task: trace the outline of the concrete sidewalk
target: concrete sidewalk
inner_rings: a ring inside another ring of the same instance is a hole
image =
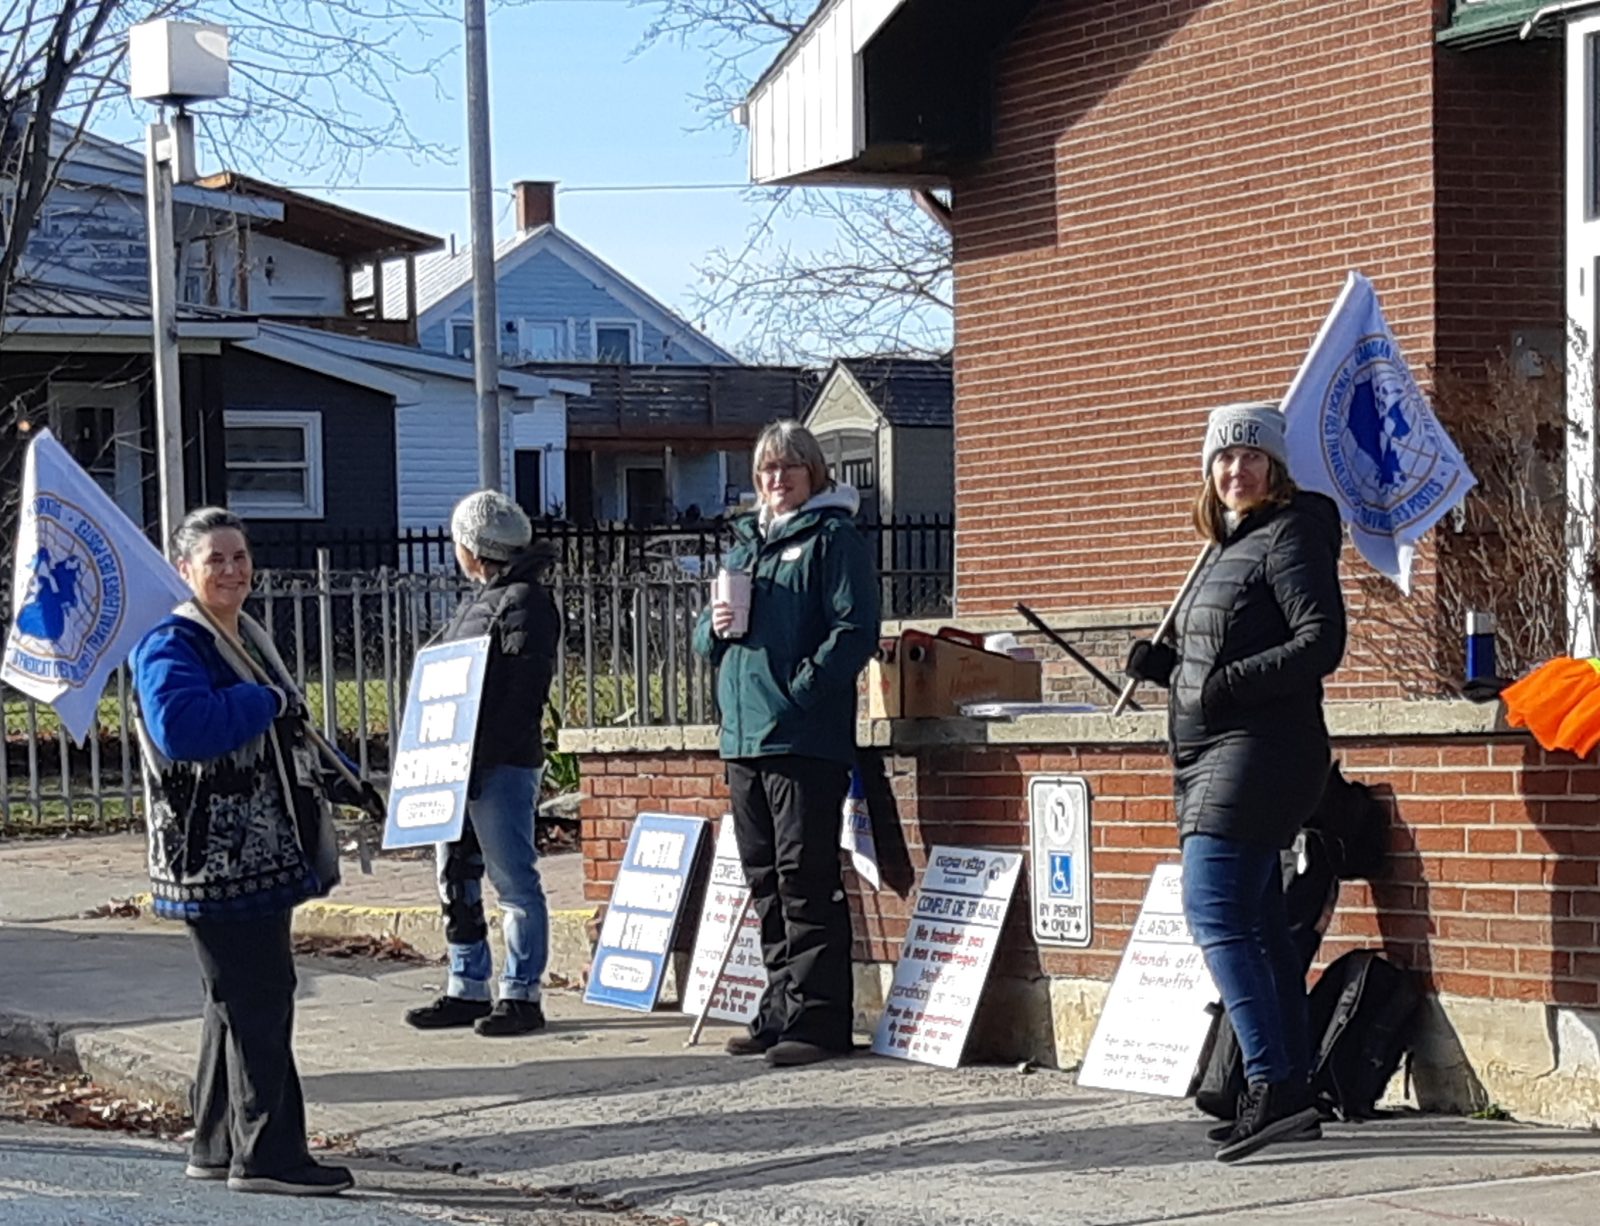
[[[108,902],[135,899],[147,905],[149,885],[145,862],[145,838],[140,832],[113,836],[0,842],[0,922],[25,923],[74,919]],[[296,913],[296,931],[329,936],[397,935],[430,957],[443,956],[445,948],[431,857],[378,856],[372,876],[363,875],[352,857],[344,860],[344,881],[328,898],[301,906]],[[578,982],[588,961],[589,945],[584,926],[595,910],[583,900],[582,855],[575,852],[541,857],[539,867],[552,913],[551,974],[570,982]],[[491,910],[491,925],[498,928],[499,916]],[[485,882],[485,889],[492,902],[494,890]]]
[[[1219,1167],[1190,1105],[1081,1089],[1069,1075],[991,1067],[947,1072],[863,1055],[803,1070],[781,1071],[719,1054],[727,1029],[712,1029],[701,1048],[685,1051],[686,1018],[591,1009],[569,993],[549,997],[550,1030],[515,1040],[485,1040],[469,1033],[421,1034],[403,1025],[401,1012],[439,990],[441,969],[303,962],[298,1051],[314,1129],[354,1135],[365,1152],[415,1168],[456,1168],[502,1184],[613,1195],[646,1215],[728,1226],[1132,1226],[1152,1222],[1263,1223],[1314,1215],[1319,1222],[1401,1224],[1455,1221],[1588,1226],[1600,1201],[1600,1145],[1594,1135],[1416,1115],[1362,1126],[1333,1125],[1322,1144],[1282,1146],[1237,1167]],[[128,1091],[182,1099],[198,1034],[197,977],[188,942],[176,926],[105,919],[0,928],[0,1046],[77,1058],[98,1080]]]

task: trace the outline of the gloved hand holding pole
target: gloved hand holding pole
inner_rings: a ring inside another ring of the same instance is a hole
[[[1196,558],[1176,595],[1152,637],[1152,643],[1160,644],[1171,630],[1177,611],[1197,580],[1201,571],[1213,548],[1208,544]],[[1137,678],[1129,677],[1110,713],[1115,717],[1121,715],[1128,706],[1139,683]]]

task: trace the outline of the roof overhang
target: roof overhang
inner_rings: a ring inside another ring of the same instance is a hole
[[[132,337],[150,339],[154,331],[150,319],[105,319],[39,316],[7,317],[0,326],[6,335],[94,338],[101,337]],[[259,325],[253,320],[225,321],[180,321],[177,326],[179,339],[230,341],[254,339],[259,333]]]
[[[176,184],[172,196],[174,205],[208,210],[269,221],[280,221],[284,215],[283,206],[274,201],[192,184]],[[147,189],[143,176],[98,166],[86,167],[68,162],[61,167],[60,181],[67,185],[101,187],[142,197]]]
[[[992,55],[1037,0],[826,0],[747,95],[734,116],[750,133],[750,175],[755,183],[878,186],[941,186],[991,148]]]
[[[238,342],[235,347],[268,359],[319,373],[342,383],[361,387],[393,397],[397,405],[414,404],[421,399],[422,388],[417,381],[398,375],[374,365],[342,357],[317,347],[269,333],[254,339]]]
[[[1437,41],[1442,45],[1462,50],[1538,37],[1558,37],[1562,32],[1566,19],[1586,10],[1600,8],[1600,0],[1454,0],[1448,23],[1438,32]]]
[[[475,378],[474,363],[387,342],[276,323],[263,325],[263,334],[295,342],[303,347],[346,358],[366,365],[413,374],[438,376],[472,383]],[[533,376],[502,368],[498,371],[500,387],[521,399],[539,399],[555,395],[581,396],[589,393],[589,385],[581,381]]]
[[[261,227],[263,231],[290,243],[345,258],[379,255],[417,254],[443,249],[443,239],[258,179],[230,171],[199,179],[198,186],[261,202],[270,202],[278,207],[280,219]]]

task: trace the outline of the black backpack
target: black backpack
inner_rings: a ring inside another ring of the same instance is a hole
[[[1363,949],[1346,953],[1329,966],[1311,992],[1308,1007],[1311,1037],[1321,1045],[1313,1050],[1312,1088],[1320,1106],[1346,1120],[1370,1119],[1378,1114],[1374,1106],[1398,1068],[1409,1042],[1421,995],[1412,974],[1393,964],[1376,951]]]

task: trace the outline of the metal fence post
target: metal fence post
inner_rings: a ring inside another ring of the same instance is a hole
[[[332,580],[328,548],[319,548],[316,555],[318,580],[317,591],[319,614],[320,661],[324,734],[330,742],[334,742],[337,733],[336,722],[336,689],[333,632]]]
[[[362,581],[358,574],[351,580],[351,596],[353,631],[354,668],[357,697],[357,726],[360,774],[365,778],[369,767],[369,730],[364,626],[363,619]]]

